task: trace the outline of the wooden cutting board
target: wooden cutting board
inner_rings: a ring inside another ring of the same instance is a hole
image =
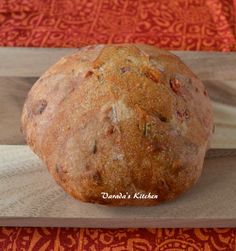
[[[197,184],[189,191],[176,200],[158,206],[145,208],[141,207],[128,207],[124,208],[103,206],[84,203],[75,200],[65,193],[54,181],[48,173],[42,162],[35,156],[25,144],[19,129],[20,125],[20,116],[24,100],[31,86],[44,71],[61,57],[74,51],[74,49],[45,49],[23,48],[0,48],[0,191],[0,225],[15,226],[66,226],[89,227],[228,227],[236,227],[236,108],[236,53],[190,52],[174,51],[202,80],[206,86],[213,103],[216,128],[211,147],[206,157],[202,176]]]

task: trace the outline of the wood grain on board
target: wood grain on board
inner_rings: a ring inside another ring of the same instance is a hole
[[[19,129],[20,125],[19,120],[24,100],[30,88],[36,80],[42,73],[63,56],[72,53],[76,49],[45,49],[23,48],[0,48],[0,80],[0,115],[1,119],[0,128],[0,144],[24,144],[24,140]],[[211,146],[212,149],[236,149],[236,60],[236,53],[198,52],[178,51],[174,51],[199,77],[204,83],[209,91],[209,94],[212,100],[214,111],[215,124],[216,128]]]
[[[20,131],[20,121],[22,109],[24,102],[26,96],[32,85],[36,80],[38,78],[32,77],[0,77],[0,116],[1,120],[0,125],[0,144],[25,144],[25,142],[21,132]]]
[[[216,128],[211,147],[206,156],[203,173],[198,183],[186,193],[174,201],[158,206],[145,208],[139,207],[126,208],[102,206],[79,202],[67,195],[53,180],[40,160],[28,149],[20,132],[20,119],[23,103],[28,91],[41,74],[61,57],[74,51],[74,49],[44,49],[22,48],[0,48],[0,191],[0,225],[17,226],[65,226],[88,227],[236,227],[236,202],[235,198],[236,184],[236,73],[236,53],[188,52],[174,52],[196,73],[206,86],[212,100]]]

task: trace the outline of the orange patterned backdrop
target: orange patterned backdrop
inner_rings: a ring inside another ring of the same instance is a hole
[[[154,44],[160,47],[171,49],[196,50],[218,50],[225,51],[236,50],[236,40],[235,36],[236,32],[235,18],[236,0],[0,0],[0,45],[5,46],[24,46],[47,47],[76,47],[87,44],[98,43],[142,42],[147,43]]]
[[[230,0],[92,0],[0,0],[0,46],[53,47],[74,47],[94,43],[102,43],[139,42],[154,44],[160,47],[169,49],[200,50],[236,51],[236,0]],[[186,250],[190,251],[205,250],[223,250],[227,251],[236,250],[236,228],[212,229],[123,229],[102,229],[30,228],[24,228],[2,227],[0,231],[0,250],[14,250],[18,251],[33,250],[145,250]]]
[[[236,250],[235,241],[236,243],[236,229],[100,229],[56,228],[2,228],[0,231],[0,250],[23,251],[27,250],[32,251],[41,250],[39,251],[60,250],[70,251],[75,250],[83,250],[122,251],[181,251],[185,250],[190,251],[200,251],[223,250],[227,251]]]

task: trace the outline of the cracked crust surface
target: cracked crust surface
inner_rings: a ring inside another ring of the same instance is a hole
[[[202,83],[179,58],[168,52],[148,45],[121,44],[119,45],[96,45],[84,47],[73,54],[63,58],[46,72],[34,85],[28,95],[22,114],[22,129],[28,144],[33,150],[45,163],[55,180],[70,194],[81,201],[111,205],[154,205],[174,198],[188,189],[196,182],[201,174],[205,153],[209,145],[213,127],[213,120],[211,104],[205,88]],[[101,192],[112,194],[126,193],[133,195],[138,192],[148,194],[157,194],[159,199],[102,199]]]

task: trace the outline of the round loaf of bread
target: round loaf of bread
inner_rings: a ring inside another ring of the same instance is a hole
[[[27,142],[34,152],[43,160],[52,176],[63,188],[68,193],[80,201],[112,205],[154,205],[174,198],[190,188],[198,179],[201,173],[205,154],[208,149],[213,127],[212,107],[206,89],[202,83],[178,57],[166,51],[148,45],[130,44],[120,44],[116,45],[94,45],[81,48],[71,55],[64,57],[47,71],[34,85],[30,91],[24,106],[22,117],[22,130]]]

